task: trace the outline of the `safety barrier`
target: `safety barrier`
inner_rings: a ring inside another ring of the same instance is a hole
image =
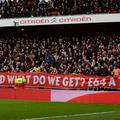
[[[34,89],[18,88],[0,88],[0,99],[7,99],[24,100],[28,100],[41,101],[58,102],[74,102],[87,103],[104,104],[120,104],[120,91],[94,91],[78,90],[64,90],[42,89]]]

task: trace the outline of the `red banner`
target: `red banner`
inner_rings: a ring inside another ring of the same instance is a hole
[[[9,86],[13,87],[14,85],[15,79],[21,76],[21,75],[27,80],[26,87],[36,87],[53,88],[61,88],[68,89],[66,88],[73,89],[78,89],[91,88],[98,87],[115,88],[120,88],[120,76],[113,77],[111,76],[104,77],[94,76],[89,76],[78,74],[66,74],[62,75],[56,74],[36,73],[2,73],[1,71],[0,76],[0,86]]]

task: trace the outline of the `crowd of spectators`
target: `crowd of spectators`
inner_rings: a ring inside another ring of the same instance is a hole
[[[120,0],[0,0],[0,18],[5,18],[22,17],[27,17],[44,16],[50,16],[65,15],[82,14],[89,14],[106,13],[120,13]]]
[[[112,75],[114,67],[116,67],[120,68],[120,35],[96,35],[71,35],[48,36],[50,35],[46,36],[36,35],[38,36],[31,35],[31,36],[27,34],[19,37],[12,36],[10,37],[0,37],[0,71],[3,72],[40,72],[64,74],[79,74],[98,75],[103,76]]]

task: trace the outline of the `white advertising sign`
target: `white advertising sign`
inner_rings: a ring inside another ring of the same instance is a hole
[[[94,15],[77,15],[65,16],[45,17],[36,17],[22,18],[6,19],[0,19],[0,27],[7,27],[12,26],[10,27],[17,26],[28,26],[43,25],[53,25],[68,24],[83,24],[87,23],[85,24],[92,23],[105,23],[116,22],[120,22],[120,14],[96,14]]]

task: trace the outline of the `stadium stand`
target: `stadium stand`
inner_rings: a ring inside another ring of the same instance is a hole
[[[120,1],[118,0],[0,0],[0,18],[6,18],[23,17],[27,17],[44,16],[52,16],[67,15],[84,14],[90,14],[107,13],[120,13]]]
[[[63,74],[74,73],[78,73],[92,75],[97,75],[102,76],[113,75],[113,70],[116,65],[119,69],[120,67],[120,34],[113,34],[109,35],[101,34],[100,35],[94,34],[94,35],[73,34],[69,35],[65,34],[57,35],[59,34],[53,35],[44,33],[44,31],[41,33],[35,34],[29,33],[31,34],[19,34],[18,36],[12,35],[6,35],[7,33],[4,35],[1,34],[0,39],[0,71],[3,72],[39,72],[56,73]],[[31,31],[34,33],[36,32]]]

